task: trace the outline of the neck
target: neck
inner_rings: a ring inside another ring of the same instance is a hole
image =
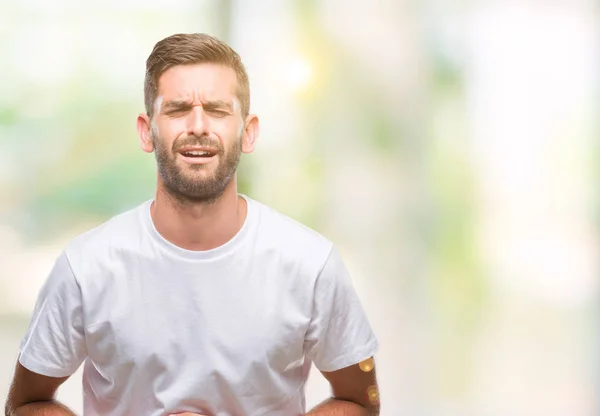
[[[241,228],[245,220],[247,209],[247,202],[237,194],[237,184],[234,176],[221,196],[213,202],[192,202],[182,203],[172,196],[159,181],[155,199],[151,207],[151,215],[156,229],[166,240],[184,249],[198,251],[214,249],[226,243],[234,237]]]

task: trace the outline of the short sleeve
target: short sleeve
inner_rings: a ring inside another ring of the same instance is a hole
[[[85,359],[87,353],[86,348],[84,330],[81,292],[66,255],[63,251],[56,261],[38,296],[29,327],[21,344],[19,361],[24,367],[36,373],[53,377],[64,377],[73,374]]]
[[[378,348],[378,342],[372,330],[364,310],[354,289],[348,272],[337,250],[333,248],[315,284],[312,315],[310,324],[305,337],[305,353],[320,371],[334,371],[355,364],[374,355]]]

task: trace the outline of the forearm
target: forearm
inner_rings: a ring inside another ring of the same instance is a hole
[[[368,409],[353,402],[331,398],[317,406],[304,416],[374,416],[379,414],[378,409]]]
[[[6,416],[75,416],[75,413],[58,401],[46,401],[44,402],[35,402],[24,405],[14,409],[7,408]]]

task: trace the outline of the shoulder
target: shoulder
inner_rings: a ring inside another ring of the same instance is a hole
[[[333,243],[325,236],[311,228],[297,221],[269,206],[251,199],[254,208],[258,211],[257,219],[258,223],[257,242],[259,246],[276,252],[280,255],[286,256],[318,263],[322,266],[333,249]]]
[[[67,258],[74,270],[78,268],[82,262],[94,263],[97,259],[110,257],[111,252],[121,251],[130,249],[140,242],[140,234],[143,230],[144,224],[143,218],[144,210],[148,209],[148,200],[129,210],[114,216],[98,226],[80,234],[71,239],[65,248],[64,252]]]
[[[319,250],[325,250],[329,252],[332,246],[332,242],[326,237],[309,227],[267,205],[251,199],[254,209],[258,210],[258,223],[259,231],[262,236],[280,244],[291,244],[295,246],[311,246]]]

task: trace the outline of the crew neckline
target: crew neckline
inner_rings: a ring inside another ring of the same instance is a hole
[[[172,255],[189,260],[204,261],[217,259],[227,255],[235,250],[242,244],[244,239],[255,222],[257,212],[252,199],[243,194],[238,193],[238,196],[243,197],[247,204],[247,210],[246,217],[242,226],[238,232],[227,242],[215,248],[207,250],[191,250],[185,249],[172,243],[162,236],[156,228],[151,215],[151,206],[155,199],[147,200],[143,207],[143,220],[148,230],[152,240],[155,243],[163,250]]]

